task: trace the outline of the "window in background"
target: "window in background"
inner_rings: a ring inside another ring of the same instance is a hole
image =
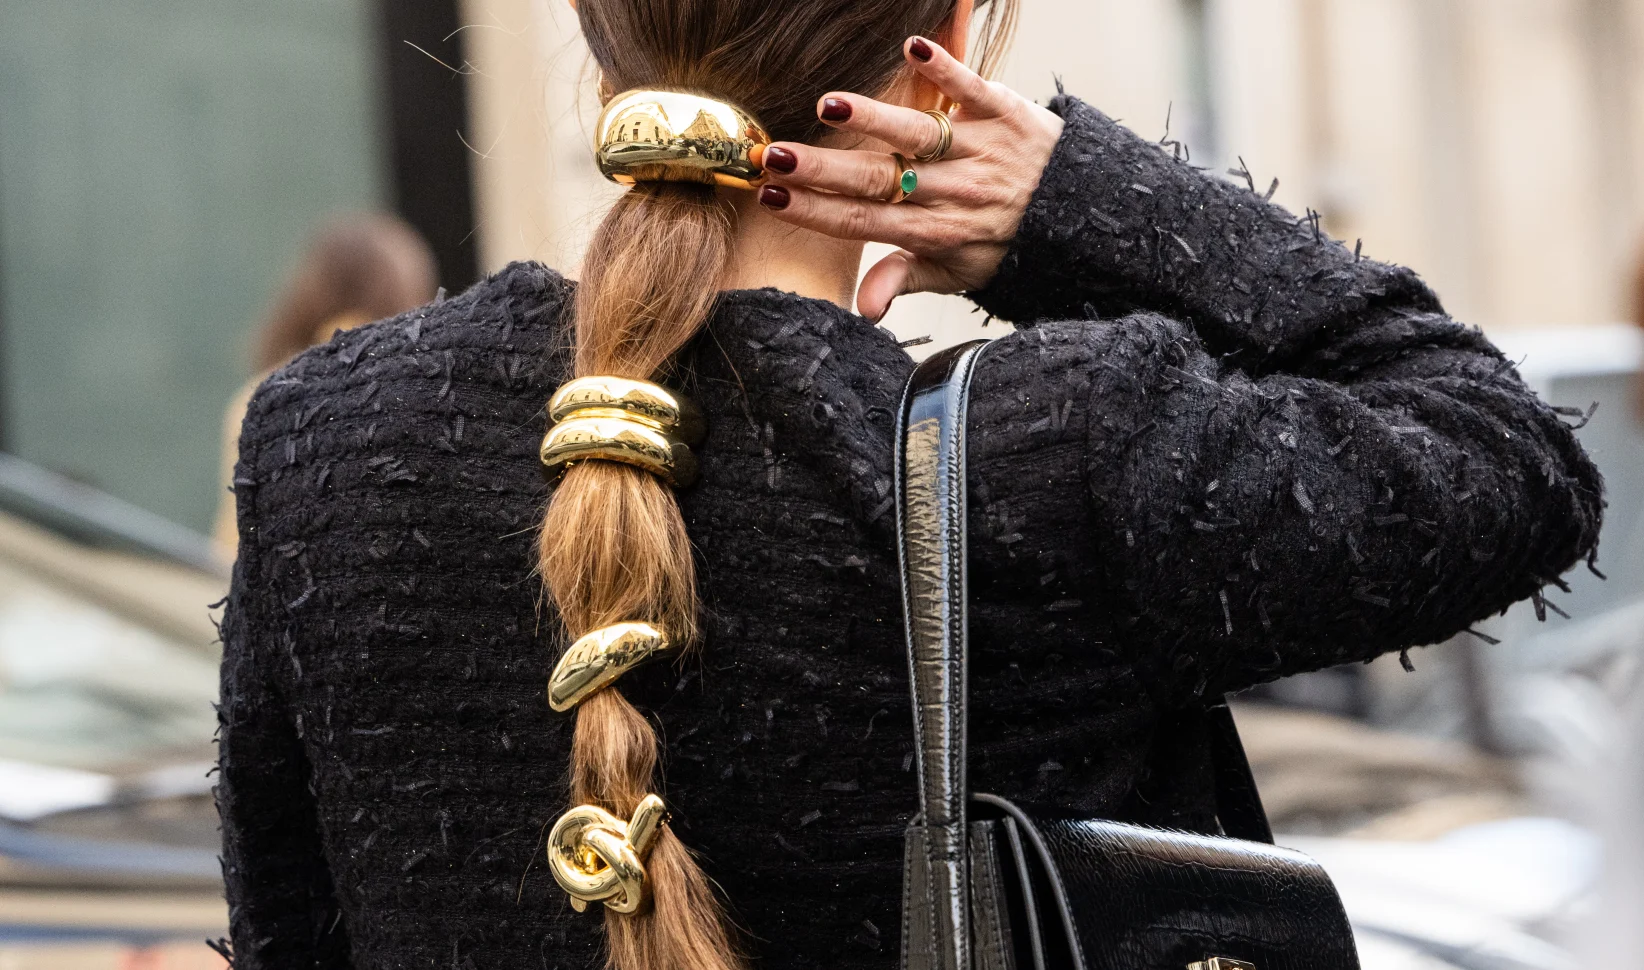
[[[380,140],[377,26],[369,0],[282,0],[278,3],[165,0],[112,4],[91,0],[0,0],[0,401],[6,449],[128,499],[193,528],[204,530],[215,507],[223,404],[248,372],[248,335],[300,242],[329,212],[378,206],[386,181]]]

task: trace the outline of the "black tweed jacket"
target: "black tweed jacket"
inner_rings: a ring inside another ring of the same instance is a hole
[[[1443,639],[1541,588],[1594,549],[1601,511],[1601,479],[1567,427],[1478,331],[1450,320],[1414,272],[1364,259],[1246,189],[1183,165],[1081,102],[1064,96],[1052,104],[1068,123],[1010,253],[977,304],[1019,327],[985,352],[970,413],[973,664],[972,772],[976,786],[1035,802],[1153,823],[1210,830],[1204,736],[1186,710],[1202,696]],[[545,829],[564,807],[569,718],[548,710],[543,683],[559,645],[533,570],[534,532],[547,496],[534,461],[547,398],[564,375],[569,282],[540,265],[515,264],[460,296],[336,338],[270,377],[248,409],[236,479],[242,547],[224,627],[219,798],[236,967],[597,968],[601,918],[573,913],[540,860]],[[757,964],[772,968],[890,968],[896,959],[902,830],[915,801],[892,511],[892,421],[911,362],[890,334],[829,303],[765,289],[725,293],[708,332],[687,355],[688,390],[710,416],[701,483],[680,497],[700,559],[707,639],[696,657],[633,674],[622,685],[666,738],[664,792],[681,835],[725,891]]]

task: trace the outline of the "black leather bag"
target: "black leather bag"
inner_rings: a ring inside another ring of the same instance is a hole
[[[903,402],[898,438],[898,516],[905,616],[913,692],[920,812],[906,833],[902,968],[909,970],[1353,970],[1359,968],[1355,946],[1341,902],[1324,870],[1301,853],[1274,847],[1232,718],[1219,700],[1206,706],[1216,753],[1218,813],[1224,831],[1242,838],[1208,836],[1032,811],[999,796],[969,792],[966,775],[967,629],[965,454],[964,428],[970,376],[984,343],[976,342],[938,354],[917,367]]]

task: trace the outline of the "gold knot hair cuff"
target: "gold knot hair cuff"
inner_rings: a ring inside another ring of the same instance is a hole
[[[667,636],[648,623],[629,622],[612,625],[594,631],[578,639],[562,655],[549,679],[548,702],[555,712],[568,712],[596,692],[609,686],[627,672],[671,650],[671,644]]]
[[[665,804],[654,793],[642,799],[627,822],[594,805],[576,806],[561,817],[550,832],[546,849],[549,867],[556,881],[570,896],[575,911],[584,912],[589,903],[600,902],[617,913],[632,914],[642,909],[647,901],[648,881],[644,863],[668,819]]]
[[[550,418],[555,420],[538,450],[545,477],[553,482],[568,466],[583,460],[615,461],[639,468],[678,488],[694,483],[698,466],[689,442],[700,442],[705,428],[699,411],[687,401],[650,382],[610,377],[588,377],[569,382],[556,393],[549,403]]]
[[[641,89],[621,93],[606,104],[596,125],[595,152],[600,174],[617,183],[677,181],[751,188],[762,179],[762,151],[772,140],[761,124],[748,113],[724,101],[680,91]]]

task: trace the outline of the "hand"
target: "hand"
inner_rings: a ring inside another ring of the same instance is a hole
[[[846,92],[828,93],[818,104],[819,117],[833,128],[878,141],[874,149],[833,149],[788,142],[767,146],[763,164],[771,180],[759,191],[759,203],[782,220],[840,238],[890,243],[901,248],[870,268],[857,290],[858,309],[871,320],[881,319],[897,295],[921,291],[950,293],[983,287],[994,276],[1062,131],[1061,118],[996,82],[988,82],[927,38],[911,37],[903,52],[912,67],[958,106],[951,114],[952,147],[941,160],[923,163],[912,160],[937,148],[941,134],[940,122],[921,111]],[[891,204],[900,172],[891,151],[904,153],[918,177],[917,188],[902,203]]]

